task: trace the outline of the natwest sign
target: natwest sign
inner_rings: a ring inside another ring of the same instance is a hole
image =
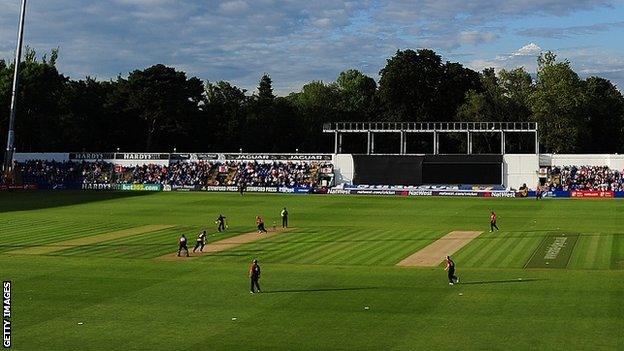
[[[577,191],[572,191],[571,193],[571,197],[580,198],[613,198],[614,196],[614,192],[612,191],[588,191],[581,190]]]

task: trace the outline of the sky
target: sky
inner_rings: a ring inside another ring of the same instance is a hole
[[[282,96],[299,89],[313,79],[332,83],[343,70],[354,68],[378,80],[380,70],[397,50],[431,48],[448,61],[459,62],[472,69],[525,67],[529,72],[535,72],[537,55],[550,49],[561,59],[567,59],[582,77],[596,75],[609,79],[624,91],[624,0],[370,0],[348,1],[326,0],[203,0],[28,0],[24,43],[41,54],[60,47],[58,69],[73,80],[91,76],[105,81],[161,62],[207,81],[226,80],[251,92],[255,90],[260,77],[266,72],[271,76],[276,93]],[[0,58],[11,61],[15,49],[20,0],[0,0]]]

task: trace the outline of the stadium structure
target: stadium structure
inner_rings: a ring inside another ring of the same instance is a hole
[[[569,189],[559,191],[543,186],[552,182],[549,169],[574,165],[609,167],[616,170],[624,169],[624,155],[539,154],[538,124],[530,122],[432,122],[428,123],[360,122],[341,122],[324,124],[322,132],[334,135],[334,154],[290,153],[178,153],[110,152],[15,153],[14,160],[16,166],[11,180],[4,188],[106,189],[156,191],[239,191],[242,184],[250,192],[321,193],[420,196],[471,196],[500,197],[533,196],[537,190],[544,196],[623,197],[622,192],[606,188],[602,191]],[[61,163],[71,162],[85,164],[101,162],[109,166],[109,174],[96,180],[81,178],[43,179],[21,174],[19,165],[34,161]],[[177,164],[210,164],[203,178],[179,182],[168,179],[134,179],[120,176],[136,167],[156,166],[166,168]],[[306,165],[304,180],[291,182],[263,181],[270,171],[268,165],[281,163]],[[534,136],[534,153],[506,154],[506,136],[512,133],[528,133]],[[472,145],[473,135],[481,133],[500,134],[500,154],[474,154]],[[440,154],[440,134],[457,133],[466,135],[467,154]],[[395,154],[379,154],[375,152],[375,137],[379,134],[400,134],[399,152]],[[366,134],[366,154],[342,154],[342,142],[344,134]],[[431,152],[426,154],[409,153],[406,140],[414,133],[429,134],[433,140]],[[241,178],[244,171],[241,165],[253,164],[260,164],[262,182]]]

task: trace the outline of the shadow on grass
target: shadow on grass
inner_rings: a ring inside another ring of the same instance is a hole
[[[469,285],[490,284],[495,284],[516,283],[532,282],[537,281],[544,281],[548,279],[541,279],[527,278],[525,279],[520,279],[522,280],[517,279],[501,280],[477,281],[473,281],[461,282],[458,284],[463,285]]]
[[[264,291],[262,292],[268,294],[275,293],[296,293],[317,292],[321,292],[344,291],[348,291],[369,290],[378,289],[378,287],[353,287],[349,288],[328,288],[306,289],[300,289],[284,290],[280,290]]]
[[[23,211],[58,207],[82,204],[87,203],[128,198],[151,195],[153,192],[141,192],[103,191],[96,191],[64,190],[55,191],[53,190],[38,190],[36,191],[10,192],[11,191],[0,192],[0,213],[16,211]]]

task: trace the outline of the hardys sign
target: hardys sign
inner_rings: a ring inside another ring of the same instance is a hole
[[[270,161],[274,160],[283,161],[332,161],[332,155],[320,154],[224,154],[224,158],[227,160],[231,160]]]
[[[83,183],[81,187],[81,189],[86,190],[113,190],[117,189],[117,185],[115,184],[107,183],[95,184],[87,183]]]
[[[115,155],[115,159],[132,160],[169,160],[169,154],[163,153],[117,153]]]
[[[73,161],[74,160],[109,160],[114,158],[114,154],[112,153],[83,152],[81,153],[69,153],[69,159]]]

